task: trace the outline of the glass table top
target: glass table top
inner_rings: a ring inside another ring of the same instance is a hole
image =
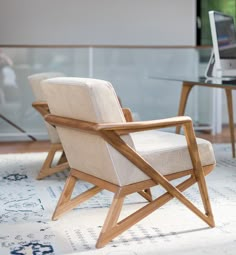
[[[206,86],[210,86],[211,85],[215,87],[219,86],[220,87],[232,87],[236,89],[236,77],[223,77],[219,78],[217,77],[207,78],[203,76],[183,76],[171,75],[155,74],[156,75],[151,75],[150,74],[149,79],[159,80],[176,81],[191,83],[201,84]]]

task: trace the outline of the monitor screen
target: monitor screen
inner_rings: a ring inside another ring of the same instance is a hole
[[[223,59],[236,58],[236,32],[235,27],[234,20],[232,16],[217,12],[214,11],[214,19],[218,46],[220,58]]]
[[[209,11],[209,16],[210,26],[212,38],[213,48],[211,56],[208,64],[206,70],[206,74],[205,72],[206,77],[236,77],[236,31],[233,17],[229,15],[222,13],[214,11]]]

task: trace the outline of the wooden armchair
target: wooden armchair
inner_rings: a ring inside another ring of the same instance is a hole
[[[114,197],[96,245],[97,248],[103,247],[111,240],[172,199],[176,198],[211,227],[214,227],[214,221],[205,179],[205,175],[211,172],[215,165],[214,153],[211,145],[208,141],[201,139],[196,139],[191,119],[184,116],[152,121],[126,122],[115,92],[111,84],[105,81],[91,79],[69,78],[54,78],[43,82],[43,88],[49,105],[50,113],[45,118],[49,123],[56,126],[71,169],[64,188],[53,215],[54,220],[66,213],[104,189],[114,192]],[[133,192],[140,192],[157,185],[163,186],[166,192],[129,216],[123,219],[119,219],[125,197]],[[204,209],[204,213],[183,195],[183,191],[197,182]],[[77,178],[94,184],[92,188],[72,199],[72,194]],[[185,136],[176,134],[151,130],[173,126],[184,126]],[[176,187],[171,181],[185,176]]]

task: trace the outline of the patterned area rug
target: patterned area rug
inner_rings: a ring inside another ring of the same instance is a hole
[[[216,169],[206,178],[216,223],[216,228],[210,228],[175,199],[170,202],[115,239],[102,249],[96,249],[95,244],[112,198],[112,193],[104,191],[71,212],[62,217],[57,221],[51,221],[51,217],[64,184],[67,171],[39,181],[35,179],[47,153],[17,154],[0,155],[1,168],[0,177],[0,255],[48,255],[85,255],[89,254],[114,255],[169,254],[181,255],[218,254],[235,255],[236,247],[236,160],[231,158],[231,147],[227,144],[214,145],[217,162]],[[127,215],[137,208],[145,205],[144,199],[135,193],[126,200],[123,212],[123,216]],[[185,194],[197,205],[201,204],[197,187],[193,186]],[[89,184],[79,181],[75,192],[86,190]],[[158,187],[153,190],[154,195],[163,192]]]

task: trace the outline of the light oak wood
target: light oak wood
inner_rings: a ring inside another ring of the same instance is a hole
[[[182,88],[181,95],[180,99],[179,104],[178,116],[182,116],[184,115],[187,102],[189,94],[194,85],[183,82]],[[177,126],[176,129],[176,133],[179,134],[180,132],[181,126]]]
[[[44,117],[50,124],[70,128],[76,128],[85,132],[93,133],[102,137],[108,143],[146,174],[150,179],[145,181],[124,186],[119,186],[87,174],[79,169],[71,169],[70,175],[67,180],[66,184],[54,213],[53,219],[57,219],[63,214],[67,212],[85,200],[85,198],[89,198],[99,191],[99,189],[105,189],[114,192],[114,197],[99,237],[96,246],[98,248],[102,247],[114,238],[172,199],[176,198],[206,223],[211,227],[215,226],[214,220],[206,185],[205,179],[205,175],[212,171],[215,165],[203,166],[201,164],[196,139],[191,119],[185,116],[170,118],[163,120],[123,123],[107,123],[103,124],[87,122],[73,119],[65,118],[53,115],[48,115]],[[156,169],[155,169],[140,155],[136,151],[123,141],[120,135],[124,133],[135,132],[172,126],[177,126],[179,125],[183,126],[193,167],[193,169],[191,169],[164,176]],[[149,195],[147,190],[156,185],[161,185],[167,192],[156,199],[148,200],[148,204],[127,217],[119,221],[120,213],[126,196],[135,192],[146,192],[145,195]],[[192,203],[182,192],[195,183],[198,184],[200,194],[205,212],[203,212]],[[76,198],[70,199],[77,178],[93,184],[95,188],[81,194]],[[188,176],[188,179],[175,186],[170,181],[184,176]]]
[[[228,89],[226,88],[225,90],[227,102],[228,111],[229,123],[230,134],[231,140],[232,150],[232,154],[235,159],[235,142],[234,125],[233,108],[232,91],[232,89]]]
[[[51,175],[69,168],[69,164],[68,164],[67,160],[63,159],[63,150],[62,145],[57,143],[58,144],[51,144],[50,147],[48,154],[38,175],[37,178],[39,180]],[[55,166],[53,165],[55,156],[57,152],[62,152],[62,155],[59,160]]]
[[[199,189],[202,199],[205,210],[205,214],[209,217],[209,221],[205,221],[208,222],[210,226],[214,226],[213,214],[212,211],[209,199],[209,197],[205,180],[204,175],[203,169],[201,163],[196,140],[192,123],[186,123],[184,126],[186,138],[190,155],[193,166],[194,172],[194,176],[198,184]]]
[[[131,122],[127,123],[128,122],[116,123],[104,123],[100,124],[69,118],[48,114],[45,118],[45,120],[53,125],[64,127],[73,128],[77,128],[84,131],[96,134],[100,131],[115,131],[117,134],[122,135],[125,133],[137,132],[162,128],[181,125],[188,122],[192,122],[190,117],[184,116],[175,117],[158,120],[144,121]]]
[[[44,118],[45,115],[50,113],[48,106],[49,105],[45,102],[41,101],[36,101],[38,102],[33,102],[32,105],[32,107],[36,109],[42,116]]]
[[[122,108],[123,113],[126,120],[126,122],[133,122],[133,118],[131,110],[128,108]]]

